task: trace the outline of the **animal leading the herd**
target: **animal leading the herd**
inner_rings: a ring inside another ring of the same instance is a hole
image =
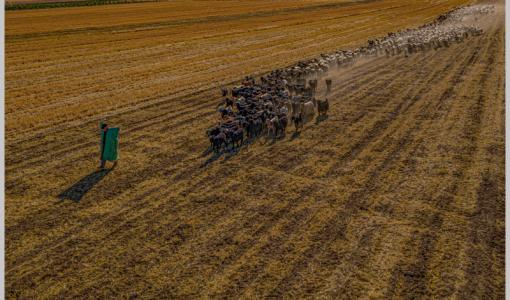
[[[406,57],[414,53],[435,50],[444,47],[449,47],[451,43],[459,43],[469,37],[482,34],[483,30],[474,24],[480,17],[493,13],[496,8],[492,5],[473,5],[455,9],[441,15],[432,22],[414,29],[408,29],[389,34],[385,37],[368,41],[367,45],[353,50],[340,50],[330,54],[321,54],[319,58],[310,59],[282,69],[275,70],[257,80],[252,76],[245,77],[241,84],[230,89],[223,87],[221,92],[224,99],[218,106],[220,118],[215,126],[206,131],[212,149],[216,154],[224,149],[235,149],[242,146],[246,138],[252,140],[260,136],[275,140],[285,136],[289,121],[293,123],[296,134],[302,129],[303,125],[313,119],[316,111],[320,117],[328,114],[329,102],[326,97],[330,94],[332,86],[332,78],[325,78],[326,92],[323,101],[315,97],[319,81],[325,77],[330,69],[334,67],[339,68],[349,66],[362,57],[367,57],[403,55]]]

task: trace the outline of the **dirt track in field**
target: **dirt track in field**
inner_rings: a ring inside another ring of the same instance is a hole
[[[205,129],[216,120],[215,105],[219,100],[216,88],[190,93],[137,110],[129,110],[109,118],[113,124],[121,124],[121,160],[118,168],[107,174],[91,173],[96,164],[95,119],[76,115],[76,121],[58,126],[42,120],[34,134],[8,127],[6,229],[6,293],[8,297],[77,297],[106,298],[135,296],[148,298],[205,296],[214,297],[285,297],[370,298],[454,297],[467,298],[504,298],[504,18],[500,13],[489,22],[486,34],[449,47],[413,55],[367,60],[335,74],[329,117],[320,123],[308,123],[298,137],[293,138],[290,129],[286,138],[273,144],[260,140],[243,148],[236,154],[208,162]],[[98,182],[85,194],[79,189],[66,190],[82,179],[81,189]],[[7,72],[7,98],[14,83]],[[81,198],[78,202],[57,199],[64,192],[67,198]],[[15,112],[6,117],[16,120]]]

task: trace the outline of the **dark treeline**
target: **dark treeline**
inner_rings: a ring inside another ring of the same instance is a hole
[[[116,4],[123,4],[145,2],[156,2],[159,0],[85,0],[81,1],[54,2],[40,3],[11,3],[7,2],[5,5],[5,10],[15,10],[36,9],[59,8],[68,7],[91,6],[101,5]]]

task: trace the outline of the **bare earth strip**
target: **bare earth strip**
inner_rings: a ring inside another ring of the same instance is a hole
[[[129,5],[118,6],[118,16],[102,22],[90,17],[90,24],[81,24],[84,14],[116,14],[94,8],[65,9],[77,14],[76,21],[56,17],[53,29],[44,21],[50,12],[15,12],[7,14],[7,115],[6,290],[8,298],[57,298],[180,297],[234,297],[417,298],[504,298],[504,19],[501,13],[492,18],[485,34],[448,47],[404,57],[370,59],[335,73],[328,120],[307,124],[300,136],[268,144],[263,139],[242,148],[238,154],[207,164],[202,152],[209,146],[203,131],[218,118],[213,109],[219,100],[217,84],[235,81],[245,74],[261,73],[319,53],[356,44],[395,29],[421,24],[460,2],[382,1],[363,3],[276,2],[281,12],[271,12],[269,1],[237,2],[238,7],[218,6],[201,11],[174,3],[132,4],[140,10],[140,19],[128,20]],[[121,128],[121,159],[119,167],[96,184],[79,202],[57,200],[59,193],[91,173],[97,163],[97,119],[104,115]],[[161,5],[178,5],[183,13],[161,12]],[[21,20],[32,19],[42,26],[23,27]],[[248,14],[238,21],[228,16]],[[146,19],[151,13],[160,14],[160,18]]]

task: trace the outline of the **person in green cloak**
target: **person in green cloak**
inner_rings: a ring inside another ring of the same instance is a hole
[[[100,158],[101,162],[100,169],[103,170],[105,169],[106,161],[113,161],[112,169],[116,167],[118,158],[118,138],[119,128],[110,128],[107,123],[100,122],[101,136],[101,148],[100,146],[101,154]]]

